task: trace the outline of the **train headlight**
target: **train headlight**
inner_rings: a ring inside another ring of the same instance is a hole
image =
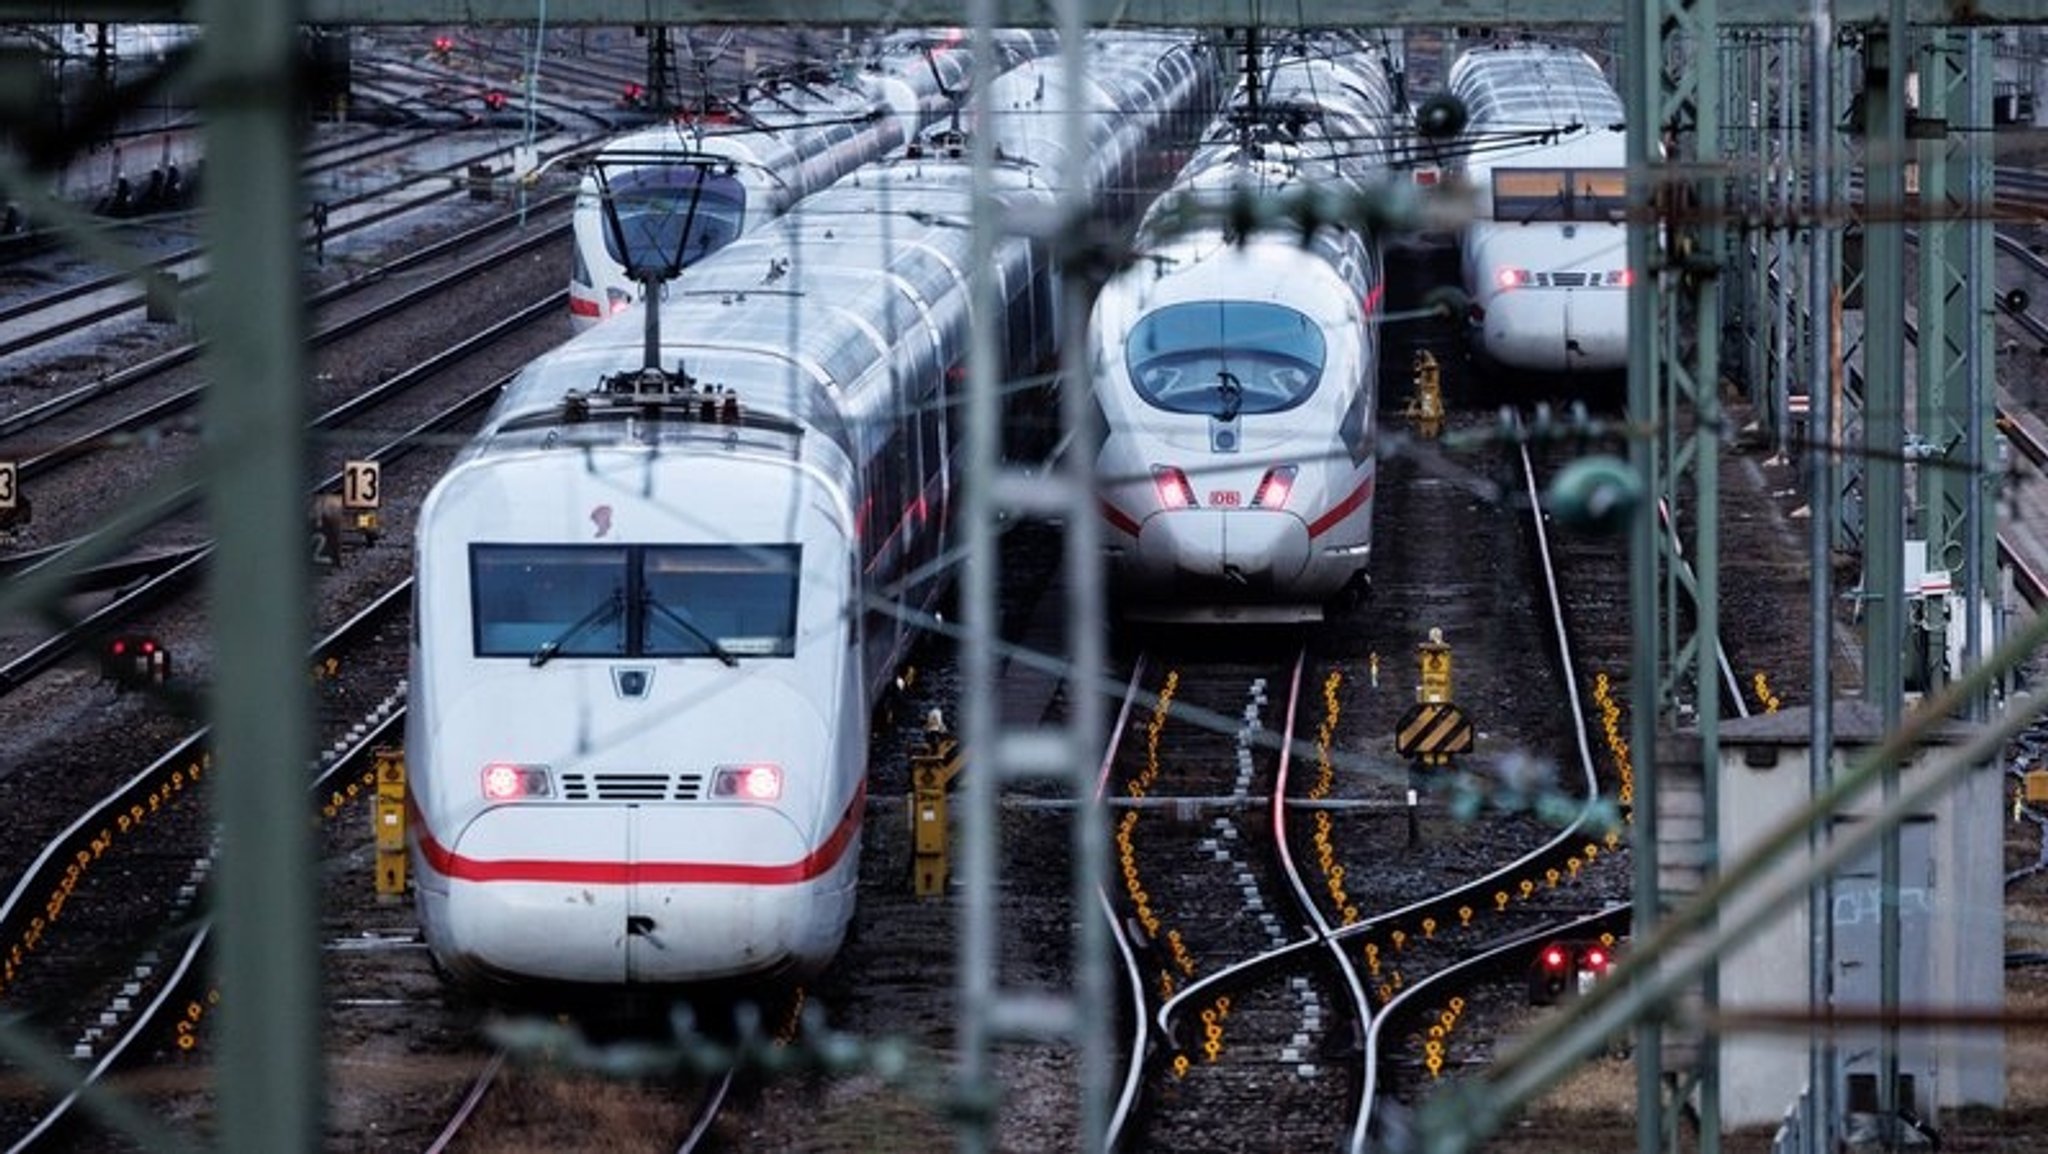
[[[778,800],[782,794],[782,772],[779,766],[766,763],[721,766],[716,769],[713,780],[712,796],[762,802]]]
[[[1170,466],[1153,465],[1152,472],[1162,508],[1168,510],[1194,507],[1197,502],[1191,483],[1184,472],[1178,468]]]
[[[1526,286],[1534,282],[1530,270],[1519,268],[1501,268],[1495,275],[1495,281],[1497,286],[1502,289],[1511,289]]]
[[[1266,472],[1253,496],[1252,505],[1256,507],[1278,509],[1285,508],[1291,494],[1292,485],[1297,473],[1297,467],[1291,464],[1272,467]]]
[[[509,802],[531,797],[551,797],[551,784],[547,767],[504,763],[491,763],[484,767],[481,774],[481,786],[484,797],[492,802]]]

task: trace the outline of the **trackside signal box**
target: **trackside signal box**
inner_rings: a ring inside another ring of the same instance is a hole
[[[1561,939],[1545,943],[1538,951],[1531,967],[1529,982],[1529,1000],[1532,1005],[1552,1005],[1564,997],[1586,993],[1611,970],[1615,957],[1615,945],[1610,935],[1599,939]]]

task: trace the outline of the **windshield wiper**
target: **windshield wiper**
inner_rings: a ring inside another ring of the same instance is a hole
[[[686,610],[674,608],[659,600],[650,592],[642,592],[642,603],[644,607],[692,635],[708,647],[710,653],[728,667],[735,667],[739,664],[738,659],[715,638],[695,623]]]
[[[1531,209],[1523,215],[1518,223],[1526,225],[1542,218],[1554,208],[1563,209],[1566,204],[1566,195],[1562,190],[1535,203]],[[1560,213],[1559,220],[1566,214]]]
[[[540,647],[530,658],[530,666],[538,668],[556,656],[562,647],[589,630],[617,619],[623,611],[624,599],[621,591],[614,589],[611,594],[582,617]]]
[[[1217,419],[1226,423],[1235,421],[1241,408],[1243,391],[1240,379],[1228,370],[1220,370],[1218,374],[1218,388],[1219,409]]]

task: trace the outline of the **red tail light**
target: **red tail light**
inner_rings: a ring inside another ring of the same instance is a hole
[[[1197,503],[1195,493],[1185,473],[1177,467],[1154,465],[1152,471],[1162,508],[1168,510],[1194,507]]]
[[[1501,268],[1495,275],[1496,284],[1499,288],[1506,289],[1521,287],[1531,284],[1533,280],[1530,270],[1518,268]]]
[[[1561,970],[1566,967],[1568,960],[1568,951],[1560,945],[1552,945],[1545,948],[1542,954],[1542,963],[1546,969]]]
[[[1632,285],[1632,274],[1628,268],[1609,271],[1604,278],[1607,285],[1625,288]]]
[[[1604,971],[1609,963],[1609,958],[1605,951],[1598,947],[1591,947],[1583,955],[1583,969],[1594,971]]]
[[[1297,473],[1297,467],[1291,464],[1272,467],[1267,471],[1254,494],[1252,505],[1256,507],[1279,509],[1286,506],[1291,494],[1292,485]]]

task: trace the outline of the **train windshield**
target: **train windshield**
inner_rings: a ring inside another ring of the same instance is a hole
[[[651,164],[606,174],[604,183],[616,212],[618,227],[605,226],[606,251],[633,275],[650,270],[665,275],[668,270],[686,267],[730,244],[741,233],[746,205],[746,190],[736,177],[692,164]]]
[[[651,656],[718,656],[730,663],[734,656],[793,656],[800,570],[798,545],[698,545],[644,548],[641,565],[646,611],[642,637],[645,653]]]
[[[732,666],[742,657],[794,656],[801,547],[792,544],[750,545],[624,546],[475,544],[470,549],[474,644],[478,657],[524,658],[536,666],[567,658],[710,657]]]
[[[1208,301],[1167,306],[1144,317],[1130,331],[1127,342],[1127,368],[1138,393],[1149,405],[1169,412],[1212,415],[1223,420],[1290,409],[1311,396],[1323,372],[1327,347],[1322,333],[1308,316],[1286,306],[1254,301]]]
[[[626,618],[623,610],[627,550],[618,547],[497,545],[472,547],[471,564],[475,647],[479,656],[521,657],[540,663],[555,657],[618,657],[627,654]]]
[[[1496,221],[1516,223],[1543,221],[1619,222],[1625,218],[1627,205],[1625,172],[1620,169],[1544,169],[1498,168],[1493,171],[1493,214]]]

